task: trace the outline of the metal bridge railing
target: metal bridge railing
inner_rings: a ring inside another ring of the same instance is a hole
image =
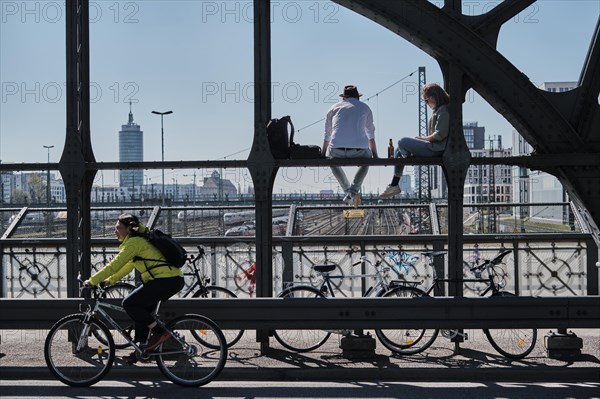
[[[522,296],[541,296],[546,297],[598,295],[598,252],[590,235],[573,233],[569,235],[489,236],[484,235],[468,236],[464,247],[463,276],[468,279],[471,266],[496,255],[501,249],[512,249],[514,254],[507,256],[503,270],[506,289]],[[427,250],[444,250],[445,236],[430,236],[412,235],[384,237],[329,236],[325,237],[275,237],[273,241],[273,295],[277,294],[287,283],[296,282],[315,284],[319,277],[313,270],[315,264],[338,264],[340,273],[348,277],[363,273],[360,268],[351,266],[364,255],[372,263],[379,259],[393,268],[394,278],[431,285],[431,271],[421,253]],[[0,271],[0,298],[65,298],[67,290],[65,241],[59,239],[35,240],[7,239],[0,242],[0,257],[2,264]],[[215,284],[227,287],[243,298],[253,297],[255,289],[249,275],[256,258],[255,240],[250,237],[198,237],[180,239],[192,255],[200,244],[208,254],[202,261],[203,269]],[[106,264],[116,255],[118,243],[113,239],[94,239],[92,246],[92,270],[97,270]],[[343,297],[359,297],[370,280],[347,278],[340,283],[340,292]],[[481,288],[476,284],[464,283],[463,296],[475,295]],[[401,263],[402,255],[411,256],[413,260]],[[443,264],[444,275],[447,275],[448,266],[446,258]]]

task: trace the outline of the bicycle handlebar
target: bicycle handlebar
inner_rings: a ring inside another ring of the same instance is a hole
[[[372,265],[373,263],[365,256],[361,256],[361,260],[350,265],[353,266],[351,267],[357,266],[363,263],[368,263]],[[382,261],[378,259],[375,263],[374,266],[377,267],[382,263]]]
[[[429,251],[425,252],[420,253],[424,256],[432,258],[436,258],[435,257],[444,255],[448,252],[446,251]]]
[[[486,260],[481,264],[470,268],[471,271],[475,271],[482,270],[488,267],[497,265],[502,262],[503,258],[507,255],[513,251],[511,250],[504,250],[498,255],[492,259],[490,260]]]
[[[205,256],[206,253],[205,252],[204,248],[200,246],[197,246],[198,252],[198,253],[199,254],[195,255],[190,254],[187,258],[188,262],[195,266],[196,266],[196,262]]]
[[[97,285],[84,285],[85,280],[82,277],[80,272],[77,277],[77,281],[79,282],[80,286],[80,295],[84,290],[88,290],[93,294],[93,298],[96,299],[100,298],[105,289],[110,286],[110,285],[106,283],[103,281],[101,282]]]

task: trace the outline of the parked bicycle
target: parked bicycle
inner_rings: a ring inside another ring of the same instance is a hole
[[[319,286],[315,287],[311,285],[293,285],[283,290],[278,296],[285,299],[302,298],[328,298],[335,297],[336,285],[332,282],[334,281],[346,278],[375,278],[376,284],[372,286],[364,293],[363,297],[377,297],[388,296],[387,293],[396,289],[392,285],[396,283],[389,278],[390,267],[387,265],[382,266],[382,260],[377,260],[373,265],[375,269],[375,273],[371,274],[362,274],[346,277],[343,275],[333,275],[330,273],[339,268],[337,264],[320,265],[316,265],[312,268],[323,277]],[[325,330],[276,330],[273,334],[275,338],[281,345],[290,350],[298,352],[307,352],[316,349],[324,344],[329,338],[333,332],[345,335],[350,333],[350,330],[341,330],[337,331]],[[371,264],[369,260],[363,256],[360,261],[351,266]]]
[[[249,266],[245,265],[238,266],[241,271],[235,278],[234,280],[237,287],[240,291],[247,293],[250,297],[254,297],[256,290],[256,262],[252,262]]]
[[[162,373],[171,381],[182,386],[200,386],[208,383],[217,377],[224,367],[227,357],[227,346],[224,335],[216,323],[206,317],[195,314],[182,315],[166,323],[158,317],[159,301],[155,313],[156,322],[169,333],[170,339],[151,352],[134,342],[131,338],[107,312],[109,310],[126,313],[123,308],[107,302],[104,298],[104,289],[100,286],[90,287],[92,298],[91,302],[83,313],[72,314],[64,317],[55,323],[49,331],[44,346],[44,353],[47,366],[55,377],[67,385],[79,387],[92,385],[99,381],[111,370],[115,357],[115,345],[111,331],[117,331],[135,350],[139,360],[145,362],[155,360]]]
[[[184,276],[190,276],[194,278],[194,283],[184,289],[180,295],[181,298],[192,296],[192,298],[208,298],[221,299],[238,298],[235,294],[227,288],[211,284],[211,278],[201,271],[201,261],[205,255],[205,250],[200,246],[198,246],[198,255],[188,257],[189,271],[184,272]],[[106,287],[103,294],[104,298],[123,298],[129,294],[135,287],[131,284],[127,283],[118,283],[114,285]],[[244,330],[228,329],[222,331],[225,336],[228,348],[234,345],[243,337]],[[129,345],[127,341],[116,338],[119,342],[115,342],[116,348],[123,348]],[[122,328],[128,333],[133,331],[133,325]]]
[[[513,359],[521,359],[527,356],[534,348],[537,338],[537,329],[517,329],[505,328],[503,329],[483,329],[484,333],[494,349],[504,356]],[[376,330],[377,338],[390,350],[399,354],[414,354],[422,352],[431,346],[441,331],[437,329],[399,329],[389,330]],[[511,293],[503,291],[505,274],[500,266],[505,256],[509,254],[511,250],[504,250],[494,258],[473,267],[469,270],[481,277],[470,279],[464,279],[461,283],[478,283],[488,286],[477,295],[481,296],[491,295],[491,297],[504,296],[515,296]],[[428,265],[432,268],[433,282],[427,291],[407,283],[398,282],[394,289],[383,296],[387,297],[403,297],[416,298],[429,296],[436,286],[441,283],[458,283],[456,279],[438,278],[434,264],[434,258],[444,255],[447,251],[423,252],[429,259]],[[464,334],[457,330],[441,330],[442,334],[448,338],[453,338],[458,334]],[[487,271],[487,278],[480,276]]]

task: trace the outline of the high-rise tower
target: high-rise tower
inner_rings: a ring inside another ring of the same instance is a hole
[[[143,132],[138,124],[134,123],[130,101],[130,109],[128,121],[127,125],[123,125],[119,134],[119,162],[143,162]],[[121,170],[119,175],[120,187],[127,187],[132,195],[140,191],[139,189],[143,184],[143,170]]]

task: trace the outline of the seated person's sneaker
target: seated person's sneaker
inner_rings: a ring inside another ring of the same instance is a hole
[[[362,200],[361,199],[361,195],[360,193],[357,193],[353,194],[353,200],[352,205],[356,208],[361,205]]]
[[[146,345],[145,345],[141,347],[145,350],[150,351],[156,348],[166,341],[170,338],[170,334],[166,331],[162,330],[164,331],[157,332],[153,332],[148,341]]]
[[[127,364],[135,364],[138,360],[137,354],[135,350],[134,349],[131,353],[125,356],[123,356],[122,360]]]
[[[401,191],[398,185],[392,186],[393,185],[388,185],[385,190],[381,193],[379,197],[383,199],[390,198],[396,195],[400,194]]]
[[[354,201],[353,197],[353,193],[348,191],[343,199],[344,204],[349,205],[353,205]]]

